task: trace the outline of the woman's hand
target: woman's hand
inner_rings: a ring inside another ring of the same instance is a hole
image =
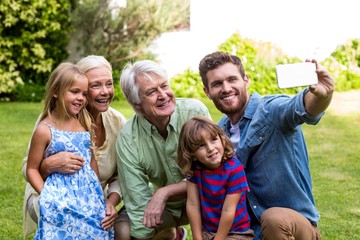
[[[110,203],[107,200],[106,205],[106,217],[101,221],[101,225],[103,229],[108,230],[109,230],[113,227],[118,216],[117,212],[114,205]]]
[[[115,207],[120,203],[121,199],[121,198],[118,193],[114,192],[112,192],[108,195],[106,203],[106,217],[101,221],[101,225],[103,229],[108,230],[112,228],[113,227],[118,216],[118,214]]]
[[[84,165],[85,161],[83,157],[77,155],[76,153],[72,152],[67,152],[63,151],[65,152],[60,152],[42,160],[40,167],[40,172],[43,178],[44,179],[45,179],[51,174],[55,172],[59,173],[68,174],[72,174],[76,172],[81,169]]]

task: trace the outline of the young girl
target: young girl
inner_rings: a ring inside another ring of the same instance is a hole
[[[32,138],[28,156],[27,173],[29,181],[33,187],[40,195],[39,199],[40,213],[38,229],[34,239],[113,239],[113,231],[107,231],[101,228],[100,222],[105,216],[105,202],[102,189],[98,177],[98,167],[91,150],[91,118],[85,108],[87,101],[88,80],[83,72],[72,63],[61,63],[52,73],[47,84],[47,89],[45,99],[45,106],[41,116],[41,122],[35,130]],[[42,159],[62,151],[74,152],[85,159],[85,165],[79,170],[72,169],[72,174],[54,173],[47,177],[45,183],[39,171]]]
[[[231,142],[221,129],[214,123],[210,120],[202,116],[198,116],[191,119],[183,125],[179,138],[178,151],[178,157],[177,161],[182,171],[187,177],[187,203],[186,208],[192,231],[193,239],[253,239],[253,232],[250,228],[250,219],[246,207],[246,192],[249,188],[247,182],[243,166],[234,156],[234,151]]]

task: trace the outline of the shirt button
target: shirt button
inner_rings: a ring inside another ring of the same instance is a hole
[[[252,207],[255,209],[258,207],[255,205]]]

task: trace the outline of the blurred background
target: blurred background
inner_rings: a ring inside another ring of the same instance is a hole
[[[350,0],[315,1],[309,0],[255,0],[251,1],[237,0],[53,0],[46,1],[36,0],[21,0],[13,1],[5,0],[0,3],[0,101],[41,101],[45,84],[50,72],[62,61],[76,61],[89,54],[104,55],[111,63],[114,70],[114,79],[117,84],[120,72],[126,62],[146,58],[156,60],[167,70],[177,94],[190,97],[201,97],[203,93],[197,72],[197,66],[201,58],[211,52],[218,50],[228,51],[240,56],[252,81],[252,88],[262,93],[278,93],[274,68],[276,64],[298,62],[303,61],[307,58],[315,58],[328,68],[337,78],[337,92],[360,88],[360,50],[359,46],[360,30],[358,26],[356,4]],[[180,90],[186,85],[195,86],[186,92]],[[119,90],[115,99],[124,99]],[[296,93],[298,89],[285,90],[286,93]]]

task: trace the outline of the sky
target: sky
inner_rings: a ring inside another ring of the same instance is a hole
[[[215,27],[225,34],[229,33],[235,29],[240,31],[241,35],[257,39],[266,40],[276,43],[282,48],[291,54],[295,54],[301,57],[317,54],[321,58],[324,51],[326,53],[335,49],[336,45],[351,37],[360,37],[360,19],[358,13],[359,5],[356,0],[253,0],[249,1],[239,0],[192,0],[193,20],[192,31],[212,32]],[[210,7],[205,11],[200,10],[206,3]],[[203,22],[201,19],[207,19]]]
[[[196,68],[202,57],[211,52],[216,50],[218,45],[237,31],[244,37],[273,43],[280,47],[287,55],[296,56],[304,60],[308,58],[314,58],[320,61],[329,56],[336,46],[351,38],[360,38],[360,19],[358,15],[359,3],[355,0],[245,0],[191,0],[191,6],[190,31],[175,33],[166,33],[154,43],[154,48],[160,62],[168,71],[170,76],[182,71],[187,68]]]

